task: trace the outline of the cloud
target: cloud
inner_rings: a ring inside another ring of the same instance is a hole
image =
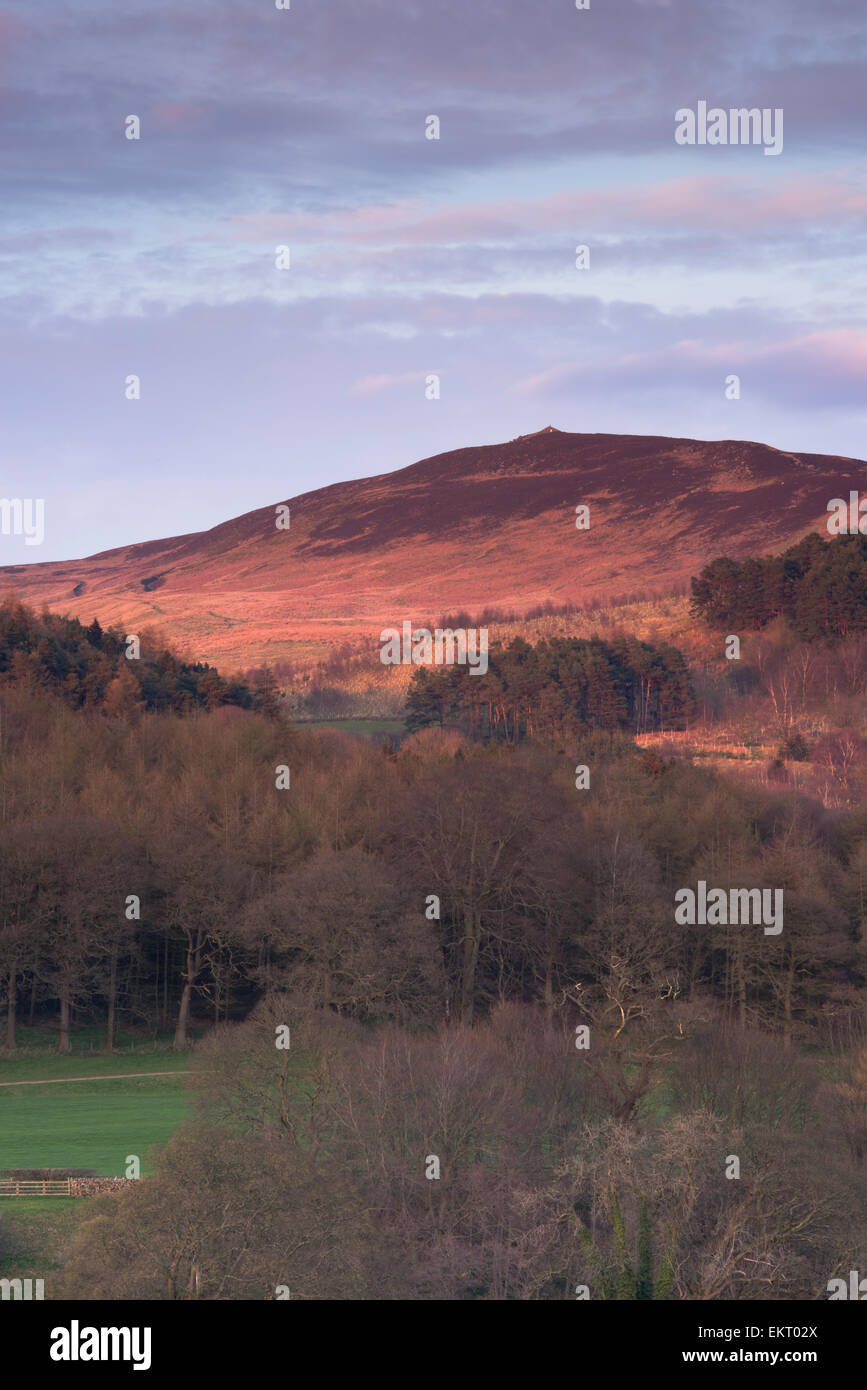
[[[793,411],[863,405],[867,383],[867,330],[841,329],[832,331],[818,331],[769,344],[747,339],[715,342],[699,338],[681,338],[653,351],[621,353],[601,361],[594,357],[578,361],[562,362],[512,382],[511,390],[518,396],[542,399],[567,396],[577,388],[616,386],[619,391],[651,390],[678,394],[691,387],[706,385],[712,376],[721,387],[730,373],[739,376],[742,389],[786,405]]]
[[[364,377],[353,383],[351,393],[357,396],[370,396],[380,392],[407,385],[426,382],[429,373],[422,371],[412,371],[396,374],[383,374]],[[432,374],[440,375],[438,372]]]
[[[816,173],[793,174],[777,186],[754,174],[702,175],[544,195],[536,198],[506,198],[426,209],[419,199],[312,214],[308,212],[235,215],[227,219],[225,231],[238,240],[256,242],[293,238],[302,243],[403,246],[508,241],[539,237],[550,239],[560,230],[571,235],[594,233],[621,236],[637,230],[666,229],[670,231],[790,232],[794,226],[813,227],[832,217],[836,226],[867,227],[866,160],[857,165]]]
[[[148,115],[160,128],[173,130],[199,127],[204,124],[206,117],[206,110],[204,106],[182,101],[166,101],[157,104],[149,110]]]
[[[533,5],[517,0],[330,0],[277,11],[269,0],[158,1],[123,7],[96,0],[0,0],[0,111],[4,124],[4,226],[0,249],[7,489],[27,496],[28,476],[43,479],[56,516],[76,516],[76,543],[57,535],[58,555],[192,529],[333,479],[379,472],[469,441],[490,442],[555,423],[566,429],[755,437],[788,447],[858,453],[867,420],[864,387],[867,173],[862,0],[829,0],[820,13],[795,0],[695,0],[695,4],[624,0],[580,12],[567,0]],[[786,142],[779,161],[751,149],[684,149],[674,145],[674,112],[703,98],[720,105],[784,106]],[[128,371],[142,374],[142,402],[126,403],[119,385]],[[742,374],[742,400],[726,403],[721,383],[730,371]],[[421,385],[436,362],[442,397],[427,402]],[[84,480],[105,505],[73,510]],[[292,271],[275,269],[274,246],[291,244]],[[142,116],[142,140],[124,139],[124,116]],[[577,272],[574,247],[591,245],[591,271]],[[424,140],[426,115],[440,116],[441,140]]]

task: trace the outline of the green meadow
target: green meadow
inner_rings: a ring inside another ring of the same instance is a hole
[[[127,1154],[139,1155],[143,1172],[149,1171],[148,1151],[155,1145],[163,1145],[189,1112],[184,1073],[191,1067],[189,1054],[144,1050],[101,1055],[89,1052],[62,1056],[55,1054],[13,1056],[0,1060],[0,1170],[22,1168],[82,1168],[103,1176],[123,1176]],[[166,1075],[138,1075],[158,1072]]]
[[[150,1049],[102,1055],[90,1051],[66,1056],[51,1053],[8,1056],[0,1061],[0,1169],[85,1169],[101,1176],[124,1176],[127,1155],[139,1156],[142,1174],[153,1170],[153,1151],[167,1143],[174,1130],[188,1117],[190,1107],[183,1073],[191,1068],[190,1054]],[[15,1234],[16,1258],[0,1260],[3,1277],[45,1278],[45,1297],[51,1298],[50,1277],[57,1264],[57,1255],[89,1212],[94,1199],[39,1197],[0,1197],[0,1222]],[[136,1073],[163,1072],[160,1076],[140,1076]]]

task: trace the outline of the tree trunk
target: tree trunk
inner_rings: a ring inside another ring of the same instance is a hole
[[[70,1032],[70,1002],[67,996],[60,999],[60,1029],[58,1047],[58,1053],[67,1054],[71,1053]]]
[[[165,942],[163,968],[163,996],[160,1027],[162,1032],[165,1033],[168,1025],[168,977],[169,973],[168,968],[168,938],[166,935]]]
[[[544,990],[543,1000],[546,1017],[550,1023],[553,1013],[553,983],[552,979],[553,967],[552,957],[550,955],[546,958],[545,965]]]
[[[9,967],[8,978],[8,998],[7,1017],[6,1046],[8,1050],[12,1051],[16,1050],[16,1004],[17,970],[16,963],[12,962]]]
[[[743,937],[738,935],[737,964],[738,1012],[739,1023],[742,1029],[746,1026],[746,988],[744,972],[743,945]]]
[[[474,1008],[474,988],[479,949],[479,925],[476,913],[470,908],[466,908],[464,914],[465,926],[462,979],[461,1014],[462,1023],[467,1026],[472,1024]]]
[[[792,998],[795,964],[793,954],[789,959],[789,964],[785,978],[783,999],[784,1009],[784,1045],[787,1050],[791,1048],[793,1031],[792,1006]]]
[[[183,987],[174,1037],[173,1050],[184,1050],[187,1044],[186,1031],[189,1014],[189,1009],[192,986],[190,980],[186,979]]]
[[[108,1005],[107,1026],[107,1049],[110,1053],[115,1050],[116,1002],[117,954],[117,949],[113,946],[111,952],[110,963]]]
[[[186,956],[186,968],[173,1045],[174,1050],[184,1050],[187,1045],[186,1033],[189,1017],[192,989],[201,969],[201,953],[204,942],[202,932],[197,932],[195,942],[189,941]]]

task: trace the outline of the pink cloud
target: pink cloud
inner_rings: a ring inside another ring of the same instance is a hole
[[[592,234],[614,235],[658,229],[672,231],[763,231],[817,225],[831,217],[835,224],[867,225],[867,194],[863,190],[867,163],[821,175],[798,174],[779,184],[753,174],[685,177],[660,183],[554,194],[534,199],[501,199],[428,209],[417,199],[324,213],[248,214],[226,219],[225,230],[234,239],[256,242],[294,238],[303,241],[403,245],[499,242],[557,234],[579,237]]]
[[[151,109],[149,115],[160,127],[172,129],[200,125],[205,115],[204,108],[195,104],[178,101],[160,103]]]
[[[384,374],[367,376],[356,381],[351,388],[351,394],[359,396],[367,396],[377,394],[382,391],[401,386],[425,382],[429,374],[442,375],[438,372],[416,371],[395,374]]]
[[[557,394],[585,381],[615,378],[619,380],[649,380],[663,375],[673,381],[681,380],[706,368],[739,374],[751,368],[792,383],[823,379],[850,386],[867,383],[867,330],[841,328],[813,333],[786,341],[762,346],[742,340],[712,344],[696,339],[683,339],[654,352],[623,354],[601,361],[595,353],[586,359],[561,363],[518,380],[510,387],[514,394],[531,397]]]

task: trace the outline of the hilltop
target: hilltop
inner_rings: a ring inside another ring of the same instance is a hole
[[[867,470],[861,460],[780,450],[758,443],[564,432],[548,426],[508,442],[451,450],[388,474],[330,485],[240,516],[203,532],[118,547],[84,559],[4,567],[0,572],[0,591],[91,623],[156,626],[191,658],[215,662],[223,669],[313,655],[406,618],[419,622],[458,610],[477,612],[491,603],[520,613],[541,603],[602,603],[620,594],[683,592],[690,578],[719,553],[737,559],[779,551],[824,524],[829,500],[861,486]],[[576,530],[576,506],[590,507],[590,529]],[[276,516],[280,504],[290,507],[290,529],[277,529]]]

